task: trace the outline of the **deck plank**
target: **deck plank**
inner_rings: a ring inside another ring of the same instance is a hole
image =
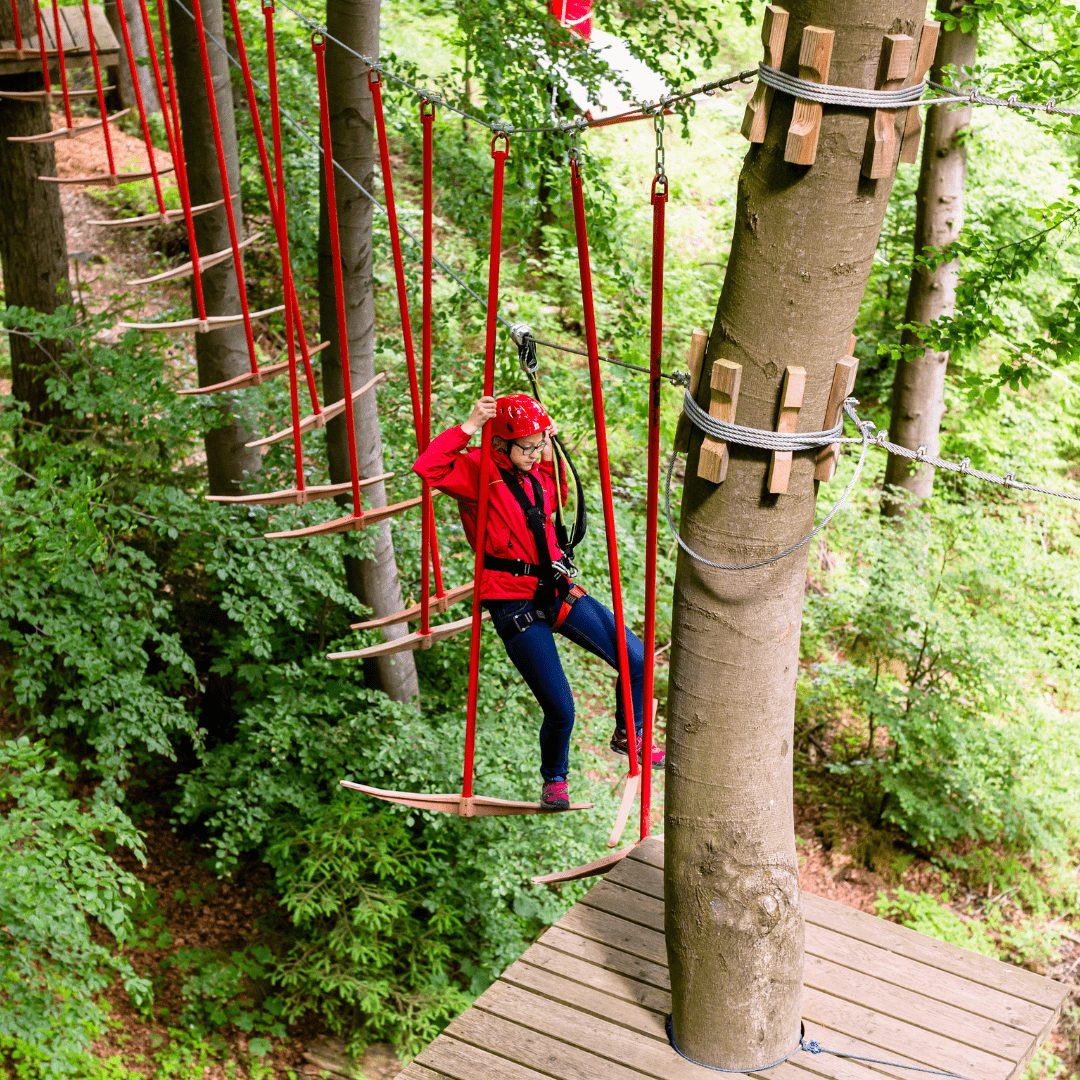
[[[425,1065],[439,1070],[439,1075],[455,1080],[532,1080],[547,1075],[508,1059],[443,1034],[427,1047],[416,1060]]]

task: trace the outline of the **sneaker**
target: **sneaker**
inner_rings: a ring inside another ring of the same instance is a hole
[[[623,756],[629,756],[627,733],[616,728],[611,738],[609,745],[612,751]],[[650,754],[651,766],[654,770],[664,768],[666,760],[666,754],[664,749],[653,745]],[[635,751],[640,746],[640,739],[636,739]]]
[[[562,811],[569,810],[570,804],[568,797],[568,781],[557,781],[545,782],[543,786],[540,804],[543,811]]]

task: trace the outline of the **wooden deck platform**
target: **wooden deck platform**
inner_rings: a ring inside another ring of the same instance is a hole
[[[664,1027],[671,1000],[664,938],[663,840],[651,839],[639,845],[416,1058],[398,1080],[703,1080],[717,1073],[681,1059],[669,1046]],[[1018,1077],[1052,1026],[1069,989],[1059,983],[804,892],[806,947],[803,1003],[806,1035],[828,1049],[961,1074],[973,1080],[1005,1080]],[[779,1080],[916,1078],[927,1074],[801,1052],[785,1064],[755,1074]]]
[[[59,10],[61,26],[61,39],[65,54],[65,65],[71,68],[90,66],[89,42],[83,9],[79,6],[61,6]],[[23,28],[23,58],[16,57],[14,40],[0,40],[0,75],[41,71],[41,65],[36,24],[31,20]],[[103,69],[114,67],[120,62],[120,47],[101,5],[91,5],[90,12],[92,26],[100,64]],[[50,72],[59,72],[51,7],[42,7],[42,20]],[[58,96],[61,88],[55,86]]]

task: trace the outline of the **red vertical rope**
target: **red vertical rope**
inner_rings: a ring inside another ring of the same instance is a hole
[[[116,0],[117,12],[121,27],[124,47],[140,120],[157,202],[160,214],[165,214],[165,206],[153,148],[136,64],[132,49],[130,35],[123,0]]]
[[[656,176],[653,180],[651,198],[653,210],[650,345],[650,392],[648,420],[647,515],[644,642],[645,660],[643,692],[643,755],[651,755],[654,731],[653,706],[655,669],[656,593],[659,493],[661,372],[665,238],[665,213],[668,196],[667,176]],[[643,768],[640,810],[640,839],[648,837],[651,827],[651,759]]]
[[[23,48],[23,43],[18,8],[18,0],[11,0],[11,8],[13,20],[13,24],[15,49],[21,53]]]
[[[34,0],[35,16],[44,84],[44,89],[47,94],[51,93],[51,86],[43,20],[40,7],[40,0]],[[51,105],[50,99],[46,98],[47,108]],[[13,4],[17,4],[18,0],[13,0]]]
[[[344,390],[345,414],[353,496],[353,517],[361,517],[359,478],[349,356],[339,232],[329,111],[327,101],[325,63],[326,38],[321,34],[316,32],[312,37],[312,46],[316,61],[323,146],[323,154],[328,220],[331,243],[339,340],[339,350]]]
[[[599,361],[599,356],[582,183],[577,157],[571,159],[571,181],[579,266],[597,448],[598,468],[601,480],[609,568],[616,633],[621,693],[629,747],[629,771],[631,776],[637,776],[639,769],[638,755],[633,752],[636,735],[636,726],[630,683],[613,502]],[[642,707],[651,709],[651,701]]]
[[[65,53],[62,40],[61,22],[59,11],[58,0],[52,0],[52,6],[54,29],[56,41],[58,65],[62,90],[66,122],[68,129],[73,126],[66,72]]]
[[[423,451],[423,430],[420,398],[402,252],[392,177],[392,172],[381,90],[381,75],[372,67],[367,74],[372,94],[382,172],[385,206],[393,256],[397,292],[413,415],[417,452]],[[444,595],[440,555],[434,523],[434,509],[432,504],[430,511],[431,558],[437,598]]]
[[[423,136],[422,253],[422,364],[420,453],[426,449],[430,440],[431,420],[432,306],[433,238],[433,126],[435,107],[433,102],[423,99],[420,106]],[[421,635],[430,634],[430,564],[433,506],[430,484],[422,481],[421,591]]]
[[[308,377],[308,384],[314,412],[321,413],[311,368],[310,359],[295,291],[295,284],[290,270],[286,274],[285,261],[288,257],[288,239],[282,233],[284,191],[277,193],[271,171],[258,104],[247,56],[245,43],[236,0],[229,0],[229,7],[235,42],[267,195],[283,268],[283,289],[286,311],[286,333],[291,363],[295,348],[294,327],[298,330],[302,355]],[[275,6],[270,2],[269,13],[264,6],[264,20],[269,36],[273,34],[272,16]],[[268,73],[273,98],[276,94],[276,64],[268,62]],[[273,49],[273,42],[268,38],[268,50]]]
[[[183,211],[193,267],[193,283],[198,319],[206,319],[205,301],[202,288],[200,264],[195,234],[187,176],[170,43],[163,0],[156,0],[169,93],[166,100],[157,58],[156,48],[152,46],[153,40],[146,0],[140,0],[141,15],[147,36],[161,103]],[[231,200],[231,193],[226,189],[223,194],[226,200]]]
[[[285,319],[290,381],[290,400],[293,431],[294,457],[297,490],[304,490],[302,438],[300,429],[299,390],[293,323],[294,305],[296,313],[296,322],[303,341],[303,329],[298,307],[291,267],[283,168],[273,15],[275,10],[273,0],[263,0],[264,23],[266,30],[268,74],[277,189],[277,213],[272,215],[277,233],[286,302]],[[234,0],[230,0],[237,42],[240,46],[246,81],[250,85],[250,73],[242,43],[242,34]],[[253,93],[249,100],[262,154],[265,158],[261,127]],[[267,167],[267,186],[271,207],[275,206],[274,189]],[[305,359],[310,374],[310,363],[305,349]],[[317,396],[313,394],[313,401],[317,410]]]
[[[462,798],[472,798],[473,784],[481,634],[481,589],[486,541],[489,495],[488,476],[491,458],[491,424],[486,422],[482,429],[481,450],[478,480],[478,502],[476,527],[469,679]],[[492,155],[494,165],[487,316],[487,327],[483,395],[493,395],[501,242],[502,216],[505,164],[509,151],[509,135],[497,132],[492,141]]]
[[[242,258],[239,242],[227,165],[222,141],[214,87],[210,66],[200,0],[192,0],[198,46],[211,123],[229,233],[236,279],[248,350],[251,372],[258,373],[258,367],[245,283]]]
[[[93,31],[89,0],[83,0],[83,9],[94,76],[95,85],[100,114],[102,119],[102,127],[110,176],[115,176],[116,172],[114,156],[104,95],[104,89],[101,76],[96,44]]]

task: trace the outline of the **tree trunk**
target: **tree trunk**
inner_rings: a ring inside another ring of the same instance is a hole
[[[105,5],[106,15],[120,46],[120,57],[116,72],[117,97],[123,107],[134,107],[135,101],[130,72],[124,52],[124,41],[118,6],[122,2],[135,60],[143,102],[148,115],[160,112],[161,108],[152,71],[148,65],[138,63],[149,59],[149,49],[138,0],[116,0]]]
[[[675,582],[668,722],[666,804],[666,927],[675,1038],[684,1054],[715,1067],[750,1070],[789,1054],[799,1042],[803,951],[803,928],[792,806],[792,740],[807,546],[787,557],[755,570],[718,572],[680,552]],[[709,343],[699,402],[707,408],[711,367],[721,358],[743,365],[737,423],[773,431],[786,364],[801,365],[808,375],[797,430],[821,430],[836,364],[845,354],[869,273],[893,180],[860,176],[870,113],[825,106],[816,163],[808,168],[783,162],[793,100],[776,94],[764,143],[750,148],[741,171],[731,255]],[[767,494],[768,453],[732,444],[726,479],[717,485],[697,477],[701,436],[695,429],[687,465],[681,528],[684,541],[709,560],[738,566],[780,553],[806,535],[813,525],[816,496],[814,451],[795,455],[787,494]],[[925,7],[923,0],[792,0],[782,70],[796,75],[802,30],[809,24],[835,31],[829,83],[874,88],[884,33],[920,36]]]
[[[927,110],[919,184],[916,196],[916,222],[913,246],[916,257],[929,248],[941,249],[958,238],[963,224],[967,154],[964,135],[970,127],[971,107],[936,106]],[[889,435],[890,440],[914,451],[924,444],[929,454],[936,455],[940,447],[940,426],[945,411],[944,388],[949,353],[926,347],[915,332],[903,331],[902,347],[922,351],[921,355],[899,360],[894,378]],[[932,271],[913,266],[904,323],[927,324],[954,311],[959,263],[954,259]],[[961,71],[976,63],[977,30],[965,35],[958,28],[941,34],[930,78],[941,83],[945,68],[952,63]],[[885,485],[903,489],[920,500],[931,495],[935,470],[929,465],[914,467],[909,459],[890,454],[885,473]],[[903,514],[906,502],[886,499],[882,503],[883,514],[894,516]]]
[[[326,55],[328,102],[334,158],[351,175],[372,191],[375,156],[373,136],[374,115],[366,68],[332,41],[334,37],[366,56],[378,55],[380,0],[327,0],[328,41]],[[374,313],[371,202],[339,175],[336,191],[342,255],[350,376],[354,389],[374,376]],[[379,617],[402,609],[402,597],[389,522],[384,522],[365,531],[374,543],[370,559],[345,558],[345,570],[349,589]],[[328,403],[343,398],[343,384],[325,187],[323,183],[320,203],[319,286],[322,339],[331,343],[322,355],[323,393]],[[384,471],[376,395],[373,390],[357,399],[354,414],[360,477],[374,476]],[[413,654],[406,652],[379,658],[365,667],[365,676],[395,700],[405,700],[419,694]],[[326,425],[331,482],[345,482],[350,476],[346,421],[343,413]],[[363,489],[368,506],[387,505],[386,487],[381,483]],[[387,640],[408,634],[406,623],[383,629]]]
[[[64,224],[58,185],[40,182],[40,175],[56,175],[55,151],[52,143],[11,143],[7,137],[39,134],[52,128],[48,110],[41,102],[0,99],[0,242],[0,268],[3,278],[3,297],[7,307],[28,307],[48,314],[70,301],[69,269]],[[11,353],[13,396],[27,406],[26,421],[33,425],[49,423],[62,414],[58,406],[48,400],[45,381],[61,371],[62,343],[40,342],[11,333],[6,336]],[[0,76],[0,88],[11,91],[31,91],[44,89],[40,73]],[[27,0],[18,0],[24,45],[34,24],[34,8]],[[0,39],[12,40],[14,36],[10,5],[0,5]]]
[[[224,198],[216,155],[205,84],[203,78],[194,20],[175,1],[170,0],[169,17],[190,198],[193,206]],[[250,425],[230,400],[217,399],[222,424],[207,431],[205,439],[210,494],[238,494],[261,467],[261,450],[244,446],[252,437]],[[194,335],[199,386],[211,385],[244,374],[250,367],[243,324]],[[231,190],[237,197],[233,203],[238,227],[242,232],[237,140],[227,56],[209,39],[207,43],[217,111]],[[201,274],[207,315],[234,315],[240,311],[239,291],[231,258]],[[230,240],[224,206],[194,217],[196,245],[201,256],[229,248]],[[221,0],[203,0],[202,11],[206,33],[224,41]]]

